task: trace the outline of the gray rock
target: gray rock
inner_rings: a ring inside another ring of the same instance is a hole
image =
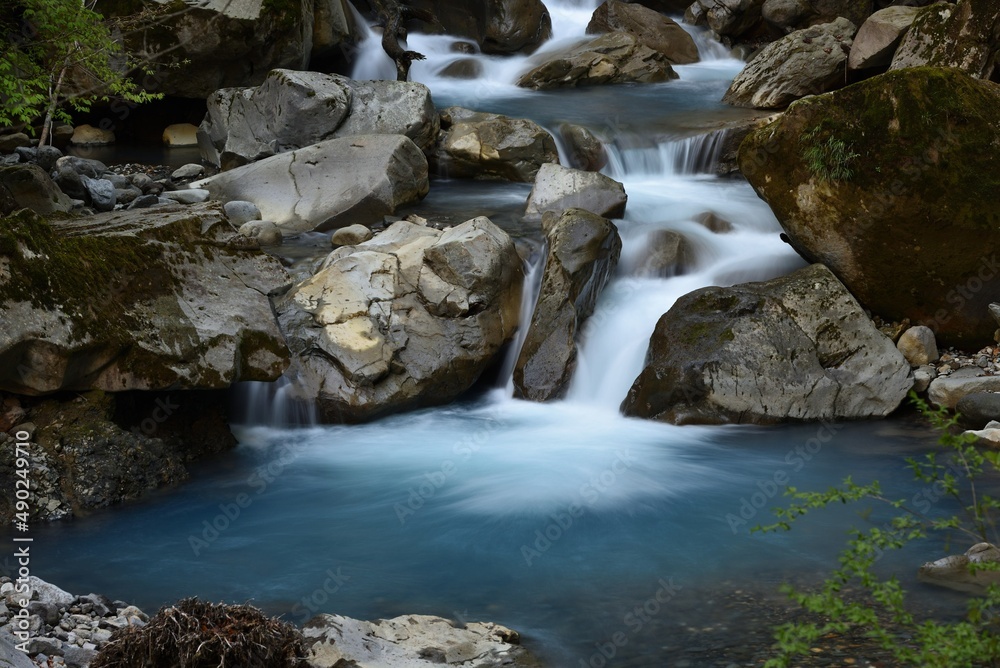
[[[33,601],[28,604],[28,609],[31,614],[38,615],[47,625],[52,626],[58,624],[61,617],[60,612],[60,606],[51,602]]]
[[[446,403],[473,385],[517,327],[522,275],[521,261],[509,236],[485,218],[475,218],[444,232],[400,220],[369,241],[333,251],[318,274],[296,286],[276,304],[280,324],[296,360],[292,373],[297,373],[305,395],[314,397],[324,420],[336,422],[364,420],[407,409]]]
[[[56,167],[67,165],[74,171],[82,176],[87,176],[91,178],[102,178],[109,170],[107,166],[102,162],[96,160],[74,156],[63,156],[56,161]]]
[[[172,191],[163,191],[162,198],[185,204],[194,204],[206,202],[210,198],[210,194],[209,190],[202,188],[191,188]]]
[[[979,427],[993,421],[1000,421],[1000,393],[986,392],[975,392],[963,396],[956,404],[955,409],[962,417],[963,424]]]
[[[5,154],[12,153],[18,148],[23,147],[31,147],[34,143],[28,135],[22,132],[6,134],[0,135],[0,152]]]
[[[5,215],[22,208],[28,208],[41,214],[70,211],[73,203],[59,188],[42,168],[37,165],[30,164],[0,167],[0,215]]]
[[[263,246],[280,245],[284,239],[281,230],[275,223],[270,221],[255,220],[243,224],[239,228],[239,233],[244,236],[249,238],[256,239]]]
[[[32,599],[46,604],[50,604],[62,609],[69,607],[76,597],[55,585],[46,582],[35,576],[30,576],[29,581],[29,585],[32,592]]]
[[[673,20],[653,10],[636,3],[629,3],[616,0],[606,0],[595,11],[587,29],[587,34],[599,34],[613,32],[624,32],[633,35],[645,46],[664,55],[673,64],[691,64],[699,61],[698,49],[692,37]]]
[[[616,267],[621,251],[621,240],[617,229],[609,220],[581,209],[570,209],[560,214],[548,213],[542,218],[548,244],[548,252],[537,303],[513,372],[514,396],[535,401],[548,401],[561,398],[567,389],[575,366],[577,351],[577,337]]]
[[[428,88],[420,83],[382,80],[370,81],[359,81],[347,79],[346,83],[352,91],[352,101],[350,113],[335,133],[334,137],[349,137],[378,134],[389,135],[405,135],[424,151],[429,151],[438,138],[439,128],[439,118]]]
[[[28,655],[44,654],[50,656],[62,656],[64,652],[62,648],[63,644],[57,639],[46,637],[37,637],[29,639],[27,645]]]
[[[0,632],[0,666],[7,668],[37,668],[36,664],[23,652],[17,649],[15,646],[17,642],[12,635],[6,632]]]
[[[662,230],[650,234],[634,274],[639,276],[660,277],[670,277],[684,274],[694,266],[696,259],[694,249],[685,236],[678,232],[671,230]]]
[[[135,198],[127,207],[129,210],[138,209],[143,209],[151,207],[159,203],[160,198],[156,195],[149,194],[151,195],[143,195]]]
[[[765,22],[783,32],[789,32],[800,25],[804,18],[809,15],[810,9],[804,0],[765,0],[761,8],[761,16]]]
[[[336,230],[331,236],[331,245],[335,247],[356,245],[362,243],[371,239],[373,235],[371,230],[367,227],[363,225],[355,224]]]
[[[535,89],[546,89],[607,84],[663,82],[678,78],[666,56],[640,43],[637,38],[627,33],[617,32],[604,35],[592,41],[553,54],[547,62],[533,69],[521,77],[517,86]]]
[[[140,189],[144,194],[148,193],[154,182],[152,178],[146,174],[141,173],[137,173],[129,176],[128,178],[132,185]]]
[[[226,215],[229,220],[235,227],[239,227],[248,222],[261,220],[261,212],[253,202],[238,200],[232,200],[225,203],[223,207]]]
[[[332,139],[301,149],[278,155],[193,183],[191,187],[206,188],[215,199],[250,201],[257,205],[263,217],[290,231],[324,231],[354,223],[376,223],[402,205],[418,201],[429,189],[427,161],[420,149],[407,137],[396,135],[370,135],[359,137]]]
[[[626,415],[657,419],[677,424],[766,423],[882,417],[894,411],[912,387],[909,365],[887,337],[879,333],[852,296],[826,267],[816,264],[779,279],[724,288],[702,288],[682,297],[659,321],[651,338],[647,366],[636,380],[622,406]]]
[[[846,19],[839,18],[832,22],[793,32],[765,47],[736,77],[723,98],[723,102],[737,106],[770,109],[784,108],[799,98],[829,91],[843,85],[847,61],[856,27]]]
[[[893,56],[890,70],[921,66],[957,68],[974,77],[986,80],[994,80],[997,72],[997,53],[1000,48],[1000,12],[994,0],[959,0],[956,4],[936,3],[920,10]]]
[[[567,168],[550,162],[540,168],[528,198],[524,219],[531,221],[540,221],[544,212],[548,211],[561,212],[571,208],[580,208],[604,217],[619,218],[624,215],[627,199],[626,193],[622,184],[602,174]]]
[[[101,389],[105,391],[226,388],[238,380],[275,380],[287,366],[287,353],[267,296],[287,286],[289,279],[277,260],[261,253],[249,253],[229,246],[237,236],[218,206],[197,206],[156,211],[122,211],[78,219],[44,222],[27,212],[8,218],[0,236],[21,240],[18,252],[4,258],[12,269],[6,280],[0,277],[0,303],[5,303],[5,326],[0,334],[0,390],[33,395],[65,390]],[[114,257],[115,263],[80,262],[80,257]],[[42,291],[31,280],[39,274],[50,277]]]
[[[848,61],[848,69],[855,70],[874,68],[887,68],[891,63],[896,50],[915,19],[919,9],[915,7],[893,6],[874,13],[863,23],[853,41]]]
[[[987,392],[991,393],[1000,392],[1000,376],[988,376],[983,374],[981,369],[975,367],[968,376],[957,371],[947,376],[939,376],[932,381],[928,389],[928,398],[935,405],[954,409],[962,398],[970,394]]]
[[[934,332],[928,327],[920,325],[908,328],[900,337],[896,346],[913,367],[923,366],[935,361],[939,358]]]
[[[588,171],[600,171],[607,163],[608,157],[604,145],[596,135],[584,126],[566,123],[560,126],[560,133],[571,164],[565,166]],[[548,162],[557,162],[555,159]]]
[[[932,380],[937,377],[937,371],[935,367],[930,365],[920,367],[913,370],[914,380],[913,390],[919,393],[923,393],[927,391]]]
[[[308,650],[306,660],[314,668],[333,668],[337,666],[392,666],[396,668],[430,668],[444,664],[474,668],[491,668],[502,665],[514,668],[538,665],[537,660],[520,647],[518,634],[508,628],[489,622],[470,622],[459,628],[444,618],[420,615],[406,615],[387,620],[367,622],[336,615],[323,614],[311,620],[302,628]]]
[[[68,668],[87,668],[96,658],[98,654],[97,650],[93,648],[77,647],[69,645],[64,647],[63,652],[63,658]]]
[[[81,180],[87,194],[87,199],[95,210],[102,212],[107,212],[113,210],[116,203],[116,197],[115,188],[111,181],[102,178],[96,179],[85,176],[81,176]]]
[[[194,163],[188,163],[178,168],[171,173],[171,179],[178,181],[187,181],[198,177],[204,174],[204,168],[202,165]]]
[[[55,166],[59,158],[63,156],[62,151],[54,146],[43,146],[39,147],[20,147],[16,149],[16,153],[20,156],[22,161],[36,164],[46,171],[51,171]]]
[[[86,189],[83,184],[81,175],[74,170],[71,164],[57,164],[51,175],[54,182],[66,196],[73,199],[86,201],[89,196]]]
[[[131,186],[123,189],[121,188],[115,188],[115,200],[117,204],[126,205],[130,204],[136,200],[137,198],[142,196],[141,189]]]
[[[752,30],[761,21],[761,10],[765,0],[697,0],[697,4],[701,6],[701,12],[708,27],[720,35],[731,37],[737,37]]]
[[[918,580],[960,591],[976,594],[983,594],[990,585],[1000,584],[1000,570],[992,569],[973,570],[970,565],[1000,561],[1000,549],[988,543],[978,543],[970,548],[964,555],[954,555],[923,564],[918,571]]]
[[[558,151],[554,140],[550,134],[534,122],[526,119],[515,119],[497,114],[477,112],[452,106],[442,113],[442,136],[435,155],[435,167],[438,173],[449,178],[499,179],[520,182],[532,182],[542,164],[559,161]]]

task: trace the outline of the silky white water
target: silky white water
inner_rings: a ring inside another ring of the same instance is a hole
[[[612,634],[621,631],[629,640],[605,666],[715,665],[715,652],[737,652],[768,637],[756,612],[726,606],[728,594],[739,589],[766,598],[782,580],[812,581],[833,565],[849,523],[878,524],[887,517],[880,509],[862,517],[846,506],[820,515],[787,535],[750,534],[751,526],[768,520],[785,484],[822,489],[851,474],[860,483],[878,477],[892,494],[918,493],[899,460],[933,441],[923,428],[899,422],[775,427],[680,427],[622,417],[617,409],[643,364],[651,331],[680,295],[702,287],[768,279],[804,265],[780,239],[777,221],[744,181],[711,175],[719,139],[697,131],[742,114],[717,102],[741,64],[699,35],[703,63],[677,68],[681,79],[664,84],[536,93],[515,87],[516,78],[546,54],[581,38],[596,2],[548,1],[555,39],[530,57],[471,56],[484,70],[473,82],[439,75],[456,58],[448,37],[411,34],[409,47],[429,55],[411,74],[430,87],[440,108],[452,104],[532,118],[557,134],[561,122],[583,123],[606,141],[609,160],[604,172],[623,183],[630,200],[624,218],[616,221],[624,244],[621,261],[581,338],[577,369],[567,399],[544,405],[512,400],[507,382],[509,362],[494,388],[452,405],[400,415],[363,425],[286,427],[314,422],[292,381],[245,387],[239,449],[201,468],[191,483],[127,507],[43,529],[37,537],[39,573],[73,592],[96,591],[152,608],[185,595],[254,603],[300,624],[319,611],[369,618],[418,613],[497,621],[522,631],[524,644],[553,666],[595,665]],[[418,213],[459,221],[485,214],[517,236],[539,240],[542,234],[519,220],[530,185],[437,180]],[[694,251],[694,266],[672,278],[649,277],[643,270],[651,235],[664,230],[682,232]],[[354,74],[360,78],[395,75],[372,33]],[[922,555],[911,553],[883,563],[916,589],[911,567]],[[731,224],[732,231],[717,234],[696,221],[707,212]],[[665,582],[672,590],[644,619],[633,612],[655,598]],[[523,318],[530,314],[537,271],[528,283]]]

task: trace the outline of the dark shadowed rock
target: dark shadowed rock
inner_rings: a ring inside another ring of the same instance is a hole
[[[671,63],[683,65],[698,62],[699,56],[697,47],[692,37],[674,21],[650,9],[638,4],[621,2],[617,0],[607,0],[596,9],[587,29],[587,34],[599,34],[615,32],[624,32],[635,36],[642,44],[666,56]]]
[[[36,164],[0,167],[0,215],[6,215],[24,207],[41,214],[56,212],[67,212],[73,207],[70,198],[64,194],[43,169]]]
[[[548,62],[535,68],[522,76],[518,82],[518,86],[535,89],[545,89],[609,84],[662,82],[678,78],[666,56],[640,43],[636,37],[626,33],[611,33],[551,56]]]
[[[920,10],[895,53],[890,69],[894,70],[918,66],[951,67],[960,69],[974,77],[996,81],[1000,80],[1000,68],[997,63],[1000,52],[1000,6],[993,0],[959,0],[956,4],[936,3]]]

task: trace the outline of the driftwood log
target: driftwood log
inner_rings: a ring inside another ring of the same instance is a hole
[[[426,59],[423,54],[403,48],[402,44],[406,42],[407,34],[406,21],[411,20],[419,20],[433,25],[438,23],[436,17],[429,11],[410,7],[396,0],[370,0],[370,4],[377,14],[379,24],[383,27],[382,40],[382,46],[387,55],[393,60],[396,66],[398,82],[408,80],[410,67],[413,61]]]

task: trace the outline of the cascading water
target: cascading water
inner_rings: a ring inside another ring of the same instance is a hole
[[[680,427],[620,417],[617,408],[641,367],[655,321],[683,294],[700,287],[768,278],[802,265],[778,236],[775,218],[744,181],[715,178],[710,167],[718,137],[690,135],[741,113],[717,102],[740,65],[719,48],[712,59],[676,68],[682,78],[665,84],[537,93],[513,86],[530,58],[455,54],[449,37],[411,35],[409,47],[429,55],[412,69],[414,78],[429,85],[439,106],[455,104],[532,119],[554,130],[563,122],[581,123],[606,140],[610,160],[606,172],[624,183],[629,199],[626,216],[617,222],[624,243],[622,260],[583,333],[576,372],[566,401],[543,405],[513,400],[501,388],[469,402],[400,415],[363,425],[283,429],[299,417],[271,412],[283,400],[263,399],[263,416],[239,430],[240,447],[172,493],[110,512],[38,529],[32,566],[70,592],[96,591],[152,609],[186,595],[254,603],[299,624],[320,611],[372,618],[418,613],[497,621],[520,630],[524,643],[552,667],[698,665],[754,664],[750,654],[734,654],[769,642],[758,610],[726,604],[735,589],[763,600],[788,578],[807,579],[832,565],[850,510],[833,509],[783,536],[750,535],[749,526],[769,521],[765,508],[779,504],[778,473],[800,488],[824,488],[851,473],[860,485],[876,477],[892,497],[915,493],[896,456],[903,442],[911,455],[922,434],[898,423],[838,425],[832,438],[821,441],[811,425],[767,429]],[[519,234],[527,185],[436,181],[422,211],[462,220],[486,213]],[[558,41],[580,39],[595,2],[548,1]],[[665,232],[682,234],[689,249],[683,267],[652,272],[648,251]],[[394,76],[373,33],[363,45],[355,77]],[[482,67],[478,79],[462,81],[443,76],[442,70],[459,58],[470,58]],[[350,578],[333,591],[323,588],[330,571]],[[609,660],[606,648],[617,632],[628,639]],[[655,598],[664,580],[677,590],[665,603]],[[294,386],[287,382],[266,390],[285,399]],[[904,586],[916,587],[912,568],[899,570]],[[877,508],[867,521],[886,521]],[[911,564],[927,555],[902,554]],[[636,625],[637,608],[649,613]]]

